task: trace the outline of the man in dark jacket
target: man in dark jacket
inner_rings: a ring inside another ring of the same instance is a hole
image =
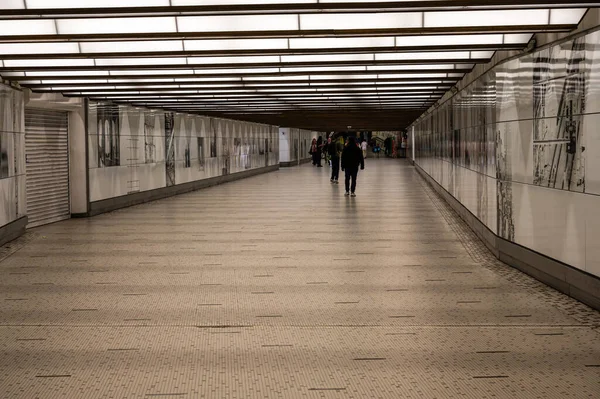
[[[346,188],[345,196],[350,195],[355,198],[355,195],[356,182],[359,165],[361,170],[364,170],[364,158],[361,150],[356,143],[356,137],[350,136],[347,144],[342,153],[341,162],[341,167],[344,172],[345,170],[345,190]],[[350,180],[352,179],[351,187],[350,184]]]
[[[333,136],[330,140],[331,140],[327,147],[327,151],[331,161],[332,170],[331,179],[330,178],[331,183],[338,184],[339,173],[340,163],[340,156],[343,150],[343,144],[341,144],[337,137]]]

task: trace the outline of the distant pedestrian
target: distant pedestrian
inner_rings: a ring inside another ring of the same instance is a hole
[[[313,138],[309,152],[312,158],[312,162],[313,166],[317,166],[318,164],[318,160],[320,163],[320,153],[319,149],[317,145],[317,139]]]
[[[355,197],[355,192],[357,181],[358,169],[364,170],[364,158],[361,149],[357,146],[356,137],[350,136],[348,140],[348,144],[343,150],[341,158],[341,166],[343,171],[345,171],[345,195]]]
[[[363,158],[365,158],[366,160],[367,154],[367,144],[366,140],[363,140],[361,143],[361,149],[363,154]]]
[[[330,178],[331,183],[338,184],[339,173],[340,163],[340,157],[343,150],[343,144],[341,144],[339,140],[334,139],[330,139],[327,150],[328,154],[330,158],[332,169],[331,180]]]
[[[322,167],[321,161],[322,157],[323,149],[323,140],[322,136],[319,136],[316,142],[317,148],[317,154],[318,154],[316,158],[317,163],[317,167]]]

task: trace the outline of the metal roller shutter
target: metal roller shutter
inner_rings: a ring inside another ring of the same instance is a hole
[[[34,227],[70,218],[69,187],[68,136],[68,112],[40,109],[25,109],[26,171],[27,214],[29,218],[28,227]]]

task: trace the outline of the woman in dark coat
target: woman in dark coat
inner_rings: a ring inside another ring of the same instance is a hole
[[[322,167],[321,162],[322,154],[324,145],[322,136],[319,136],[316,142],[317,148],[317,154],[318,154],[316,162],[317,162],[317,167]]]
[[[320,164],[320,157],[321,157],[319,148],[317,144],[317,139],[313,138],[310,149],[310,153],[312,157],[312,164],[317,166],[319,162]]]

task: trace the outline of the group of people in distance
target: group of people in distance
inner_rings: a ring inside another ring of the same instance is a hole
[[[322,137],[313,138],[309,152],[312,157],[312,162],[314,166],[321,167],[322,154],[326,154],[330,160],[331,168],[332,169],[330,181],[333,184],[338,184],[339,172],[341,162],[341,168],[345,173],[345,196],[356,196],[355,192],[359,167],[364,171],[364,161],[367,149],[366,140],[359,144],[354,136],[349,136],[345,141],[342,135],[328,137],[327,143],[322,143]]]

